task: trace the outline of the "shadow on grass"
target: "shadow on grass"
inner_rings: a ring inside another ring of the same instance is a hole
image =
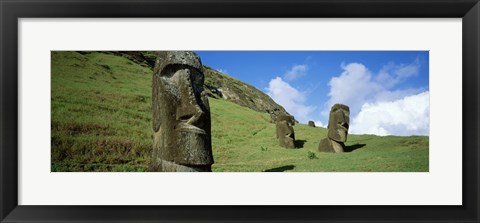
[[[283,166],[275,168],[265,170],[264,172],[284,172],[288,170],[292,170],[296,167],[293,165],[285,165],[287,166]]]
[[[360,148],[364,147],[367,144],[362,144],[356,143],[356,144],[348,146],[345,147],[344,152],[351,152]]]
[[[295,143],[295,148],[303,148],[304,145],[307,140],[295,140],[294,145]]]

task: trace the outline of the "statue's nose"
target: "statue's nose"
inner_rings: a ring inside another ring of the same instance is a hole
[[[183,121],[189,124],[194,125],[203,117],[204,113],[198,103],[194,84],[192,81],[191,73],[190,69],[184,69],[180,78],[179,77],[180,104],[177,108],[177,120]]]
[[[349,128],[349,124],[346,122],[340,122],[340,124],[339,122],[340,126],[345,127],[343,128],[347,129]]]

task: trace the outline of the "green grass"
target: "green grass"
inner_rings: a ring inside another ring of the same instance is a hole
[[[152,140],[151,99],[151,82],[152,72],[148,67],[137,64],[124,57],[103,53],[52,52],[52,127],[52,144],[51,165],[52,171],[146,171],[150,161]],[[212,121],[212,143],[215,163],[212,167],[213,171],[227,172],[296,171],[306,172],[329,171],[373,171],[377,172],[390,171],[398,172],[411,171],[429,171],[428,137],[418,136],[407,137],[362,135],[348,135],[347,149],[354,151],[339,154],[321,153],[317,151],[318,142],[326,135],[326,129],[309,127],[308,125],[298,124],[294,126],[296,138],[301,148],[293,149],[286,149],[279,146],[275,134],[275,125],[269,122],[270,116],[221,99],[209,98]]]
[[[151,78],[152,72],[148,68],[137,65],[125,58],[101,53],[93,53],[82,55],[75,52],[52,52],[52,86],[51,103],[52,155],[52,171],[142,171],[147,169],[151,147]]]

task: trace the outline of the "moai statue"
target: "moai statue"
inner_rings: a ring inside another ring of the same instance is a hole
[[[345,105],[341,104],[335,104],[331,109],[329,117],[328,129],[328,133],[327,138],[322,139],[319,144],[318,148],[320,152],[330,152],[339,153],[344,152],[345,147],[344,143],[347,139],[349,124],[349,107]]]
[[[154,129],[153,150],[152,163],[150,167],[150,171],[175,172],[201,172],[211,171],[211,166],[214,162],[212,154],[211,137],[211,125],[210,110],[208,100],[203,88],[204,81],[203,68],[199,56],[193,52],[183,51],[159,51],[157,55],[154,69],[152,89],[153,131]]]
[[[286,148],[295,148],[295,139],[294,130],[292,126],[296,123],[293,116],[282,114],[281,114],[277,116],[276,121],[276,137],[277,137],[279,141],[279,145]]]
[[[308,126],[313,127],[315,127],[315,123],[313,121],[309,121],[308,124]]]

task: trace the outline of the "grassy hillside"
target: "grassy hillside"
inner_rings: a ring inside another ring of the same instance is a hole
[[[150,161],[152,137],[151,102],[151,82],[152,72],[149,67],[140,65],[125,57],[103,53],[52,52],[52,110],[51,125],[52,135],[52,171],[146,171]],[[428,171],[428,137],[381,137],[369,135],[350,135],[346,144],[350,152],[339,154],[317,153],[318,142],[326,135],[326,128],[314,128],[300,124],[294,126],[297,143],[300,148],[290,149],[279,147],[275,135],[275,125],[271,123],[269,114],[258,112],[222,99],[210,98],[212,122],[212,139],[214,159],[213,171],[404,171]]]

